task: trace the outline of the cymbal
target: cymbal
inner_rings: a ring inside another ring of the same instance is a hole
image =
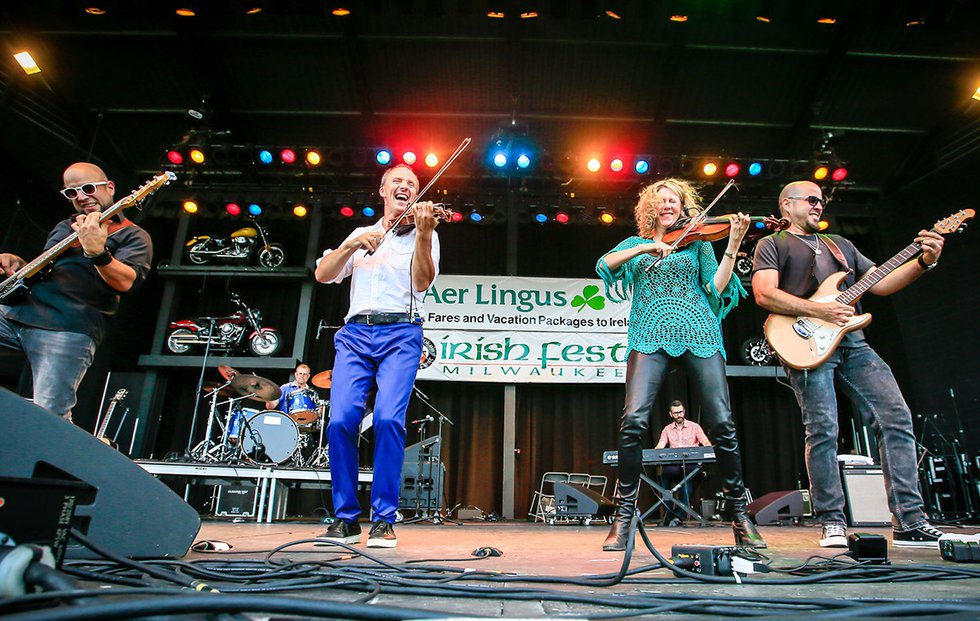
[[[202,384],[202,392],[209,396],[215,389],[222,388],[218,393],[221,396],[231,397],[237,394],[230,386],[221,387],[224,386],[224,382],[207,381]]]
[[[311,378],[310,382],[317,387],[327,389],[331,388],[332,382],[332,370],[327,370],[317,374]]]
[[[238,375],[238,371],[231,367],[223,365],[219,365],[217,368],[219,373],[226,380],[230,380]]]
[[[239,373],[232,378],[231,383],[231,387],[241,396],[252,395],[248,398],[252,400],[265,402],[279,399],[281,395],[280,387],[268,379],[256,375]]]

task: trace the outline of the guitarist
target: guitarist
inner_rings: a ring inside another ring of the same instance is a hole
[[[92,361],[97,346],[104,336],[106,319],[117,310],[121,294],[134,290],[146,279],[152,257],[152,242],[147,232],[124,218],[121,222],[99,222],[99,213],[113,204],[114,185],[99,166],[79,161],[64,171],[62,195],[69,200],[77,213],[57,224],[47,237],[45,250],[77,231],[80,247],[68,249],[56,259],[49,274],[33,283],[28,294],[15,305],[0,305],[0,346],[24,352],[32,369],[35,403],[71,422],[71,408],[76,404],[76,390]],[[3,252],[0,256],[0,268],[6,278],[28,263],[19,256]],[[114,230],[110,236],[110,223]]]
[[[821,547],[847,547],[843,492],[837,460],[838,418],[834,379],[860,412],[869,417],[878,442],[889,507],[893,517],[893,544],[897,547],[937,548],[941,532],[928,523],[917,481],[917,460],[911,414],[889,367],[866,342],[862,330],[848,333],[826,362],[808,371],[785,368],[800,407],[806,434],[806,462],[813,508],[822,526]],[[810,181],[796,181],[785,186],[778,197],[781,214],[792,222],[790,228],[762,239],[756,249],[752,285],[756,303],[769,311],[785,315],[812,317],[843,326],[857,309],[835,301],[817,302],[805,299],[816,291],[820,283],[833,273],[849,270],[848,287],[875,266],[842,236],[816,234],[825,205],[820,187]],[[878,295],[889,295],[906,287],[936,265],[943,248],[943,236],[923,229],[914,240],[922,245],[922,253],[875,284],[869,291]]]

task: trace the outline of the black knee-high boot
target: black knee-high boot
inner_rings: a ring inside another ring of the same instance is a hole
[[[633,516],[636,512],[637,486],[634,486],[633,494],[623,494],[624,490],[617,484],[617,493],[615,499],[617,507],[613,523],[605,540],[602,547],[603,551],[626,551],[628,536]]]
[[[736,545],[755,548],[767,548],[767,544],[759,532],[746,510],[746,499],[744,493],[737,497],[725,495],[727,516],[731,521],[735,539]]]

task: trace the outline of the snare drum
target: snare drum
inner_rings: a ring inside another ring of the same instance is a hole
[[[299,425],[309,425],[315,422],[319,417],[319,413],[317,410],[317,403],[318,399],[316,393],[309,389],[297,389],[286,396],[286,411],[291,419]]]
[[[285,414],[276,410],[267,410],[244,416],[247,423],[241,430],[241,441],[243,450],[248,459],[255,463],[270,463],[281,464],[291,458],[299,448],[299,432],[295,423]]]
[[[241,434],[243,423],[246,418],[260,412],[257,409],[236,407],[229,415],[227,426],[227,437],[230,444],[235,445],[238,441]]]

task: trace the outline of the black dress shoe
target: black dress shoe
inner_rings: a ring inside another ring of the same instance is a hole
[[[367,543],[367,548],[393,548],[397,546],[397,539],[394,532],[393,525],[382,520],[376,520],[373,524],[368,536]]]
[[[339,519],[333,522],[324,534],[317,537],[331,542],[336,542],[348,544],[355,544],[360,543],[361,529],[358,523],[349,523]]]

